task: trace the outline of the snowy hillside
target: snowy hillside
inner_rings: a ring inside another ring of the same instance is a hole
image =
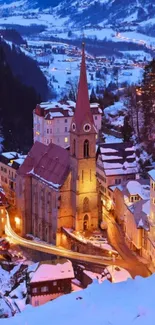
[[[154,305],[154,288],[155,274],[150,277],[145,279],[138,277],[134,280],[129,279],[129,281],[113,284],[108,281],[103,282],[102,284],[98,284],[97,280],[85,290],[73,293],[63,296],[40,307],[32,308],[34,307],[29,306],[20,314],[8,320],[1,320],[1,324],[19,325],[23,324],[36,325],[48,324],[61,325],[79,324],[84,325],[88,324],[91,325],[97,324],[98,325],[132,325],[130,324],[139,325],[154,325],[155,312]]]
[[[76,23],[81,26],[82,25],[90,24],[94,25],[102,23],[103,24],[113,24],[128,22],[126,23],[136,22],[134,23],[146,22],[151,19],[151,24],[154,23],[155,11],[155,0],[118,0],[97,0],[99,1],[91,0],[78,1],[76,0],[17,0],[16,1],[6,0],[5,1],[0,0],[0,11],[3,17],[10,15],[14,13],[24,12],[24,15],[27,12],[32,12],[34,13],[43,11],[46,13],[48,12],[54,14],[58,17],[67,17],[71,21]]]

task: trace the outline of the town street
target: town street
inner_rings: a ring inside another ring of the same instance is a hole
[[[114,219],[113,216],[105,216],[104,214],[104,219],[106,220],[108,228],[107,231],[109,240],[111,244],[118,252],[122,258],[122,261],[119,263],[123,265],[121,266],[128,270],[132,277],[134,277],[138,275],[145,277],[149,276],[150,274],[148,267],[144,264],[138,260],[134,253],[130,250],[125,242],[125,240],[122,232],[119,226]]]

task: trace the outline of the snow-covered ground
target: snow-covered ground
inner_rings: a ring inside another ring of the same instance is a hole
[[[145,279],[138,277],[134,280],[130,279],[125,282],[119,283],[110,283],[109,281],[105,281],[100,285],[97,280],[86,289],[79,292],[75,292],[61,297],[40,307],[34,308],[28,305],[22,313],[8,320],[1,320],[1,324],[19,325],[23,324],[34,325],[43,325],[46,321],[46,325],[53,323],[56,325],[66,325],[70,324],[79,325],[87,325],[85,324],[94,325],[94,324],[101,325],[154,325],[155,314],[154,303],[154,290],[155,274]]]

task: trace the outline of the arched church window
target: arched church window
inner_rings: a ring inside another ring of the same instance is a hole
[[[76,156],[76,140],[74,138],[73,143],[73,156]]]
[[[89,200],[86,196],[83,201],[83,212],[88,212],[89,210]]]
[[[89,156],[89,142],[90,141],[86,140],[84,142],[84,158],[88,158]]]

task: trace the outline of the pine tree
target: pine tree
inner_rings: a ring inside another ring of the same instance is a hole
[[[143,134],[144,136],[143,140],[147,142],[149,141],[150,145],[153,144],[155,137],[155,59],[154,59],[145,67],[142,85],[142,103],[144,122],[144,130]]]
[[[123,138],[123,141],[126,142],[130,141],[131,140],[132,132],[132,128],[129,122],[129,117],[127,114],[124,119],[124,123],[121,129],[122,134]]]
[[[96,103],[97,101],[97,99],[94,88],[92,88],[90,96],[90,103]]]

